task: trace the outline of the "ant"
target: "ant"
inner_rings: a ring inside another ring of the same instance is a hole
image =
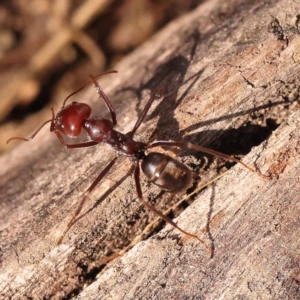
[[[192,174],[189,168],[183,164],[167,155],[156,152],[145,153],[150,149],[159,146],[176,147],[181,149],[185,148],[203,152],[228,160],[242,164],[246,168],[264,178],[269,180],[269,177],[261,174],[239,160],[231,156],[197,145],[187,142],[166,141],[164,140],[145,143],[134,141],[134,135],[141,124],[155,99],[160,97],[158,91],[151,96],[131,131],[125,134],[119,132],[113,129],[117,123],[116,114],[112,104],[96,80],[96,78],[112,73],[118,73],[114,70],[101,73],[96,76],[90,75],[88,81],[81,87],[71,94],[65,99],[61,108],[56,115],[51,107],[52,114],[52,118],[44,122],[29,138],[13,137],[7,140],[8,143],[13,140],[31,141],[46,124],[50,122],[50,132],[54,132],[62,145],[67,149],[76,148],[82,148],[94,146],[100,143],[106,143],[112,147],[116,152],[115,156],[102,171],[90,186],[85,192],[84,196],[68,224],[66,229],[60,238],[57,244],[61,244],[65,235],[75,222],[76,217],[78,216],[90,194],[94,189],[109,172],[116,162],[119,156],[123,155],[130,158],[134,166],[134,177],[138,198],[142,203],[145,206],[174,227],[186,235],[196,239],[209,249],[205,242],[196,235],[188,232],[181,228],[173,221],[144,200],[140,182],[140,159],[141,161],[141,169],[149,180],[162,189],[175,194],[186,190],[192,185]],[[91,107],[85,103],[73,102],[70,104],[66,105],[67,100],[72,96],[85,88],[91,82],[101,99],[102,97],[111,115],[111,120],[99,118],[95,119],[90,119],[91,111]],[[79,137],[82,127],[86,132],[91,141],[74,144],[68,144],[63,140],[63,135],[73,138]]]

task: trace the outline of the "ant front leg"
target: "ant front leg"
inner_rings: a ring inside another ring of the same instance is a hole
[[[117,155],[116,157],[111,160],[110,162],[98,176],[86,191],[82,200],[77,208],[68,224],[66,229],[60,238],[58,242],[58,244],[61,244],[65,235],[73,225],[75,222],[76,217],[78,216],[90,194],[93,190],[100,182],[106,175],[111,169],[115,163],[118,157]]]
[[[199,151],[213,155],[224,159],[227,160],[236,162],[242,165],[250,171],[265,179],[270,179],[270,176],[264,175],[250,167],[238,159],[220,152],[194,144],[187,142],[164,141],[163,141],[157,141],[147,145],[147,149],[159,146],[172,146],[181,148],[185,148],[194,150]]]
[[[111,115],[112,121],[115,126],[117,124],[116,115],[115,111],[109,99],[106,95],[101,87],[95,79],[104,75],[113,73],[117,73],[117,71],[115,70],[111,70],[99,74],[95,76],[90,75],[88,81],[81,87],[72,93],[64,100],[62,108],[63,107],[65,107],[66,103],[66,102],[68,99],[82,90],[90,83],[92,83],[101,99],[102,97]]]
[[[198,236],[188,232],[179,227],[176,223],[171,220],[171,219],[164,215],[154,207],[145,201],[143,198],[140,182],[140,169],[138,161],[137,163],[136,161],[135,166],[134,175],[136,187],[137,192],[139,200],[143,205],[152,211],[165,221],[186,235],[196,239],[203,244],[208,250],[210,254],[210,250],[209,248],[202,239],[201,240]]]
[[[91,75],[89,76],[89,80],[94,86],[101,99],[102,97],[111,115],[113,125],[117,125],[116,114],[112,104],[109,99],[106,95],[101,87],[95,79],[98,76],[94,77]]]
[[[69,144],[65,143],[65,142],[60,132],[56,131],[54,131],[54,132],[58,138],[61,144],[68,149],[83,148],[94,146],[98,144],[100,143],[95,141],[90,141],[81,143],[73,144]]]

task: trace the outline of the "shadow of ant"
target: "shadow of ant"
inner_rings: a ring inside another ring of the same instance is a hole
[[[178,106],[202,75],[203,70],[201,70],[189,78],[185,80],[186,73],[190,66],[196,53],[196,49],[201,37],[198,30],[194,30],[191,35],[186,38],[181,45],[187,45],[187,48],[178,47],[174,52],[176,56],[170,58],[165,63],[161,64],[153,71],[149,71],[147,66],[142,76],[141,83],[137,88],[133,87],[125,87],[117,91],[116,94],[122,94],[127,91],[134,93],[137,99],[136,106],[137,115],[140,115],[142,108],[139,107],[143,97],[142,94],[144,90],[150,90],[150,95],[161,89],[166,87],[168,95],[167,96],[168,101],[161,100],[157,105],[152,112],[148,114],[146,119],[152,119],[158,117],[158,120],[155,131],[152,135],[156,134],[155,139],[162,139],[162,137],[166,135],[171,138],[177,136],[179,132],[179,125],[174,116],[174,112],[177,106]],[[181,96],[178,99],[178,94],[180,87],[192,80],[192,81]],[[178,55],[179,52],[188,52],[188,54],[182,55]],[[151,78],[147,78],[149,74],[153,74]],[[164,132],[160,132],[160,128],[164,128]],[[190,60],[185,57],[190,55]],[[166,112],[168,114],[167,119],[165,116]],[[151,65],[151,61],[149,63],[145,65]],[[191,42],[193,46],[189,46]]]

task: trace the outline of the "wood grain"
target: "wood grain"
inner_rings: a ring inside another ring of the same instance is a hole
[[[181,234],[168,226],[150,239],[140,243],[108,268],[101,272],[105,258],[118,252],[129,244],[155,216],[151,214],[138,203],[130,171],[130,160],[123,160],[93,193],[81,216],[69,232],[62,245],[57,246],[57,241],[85,190],[114,154],[106,145],[69,151],[61,148],[56,139],[45,130],[29,143],[22,143],[13,151],[1,157],[0,200],[0,247],[1,255],[0,294],[3,299],[60,299],[64,297],[86,299],[299,299],[299,176],[299,84],[300,66],[299,1],[206,1],[191,13],[173,22],[116,66],[120,74],[105,78],[100,82],[115,106],[121,132],[129,132],[151,93],[166,85],[169,91],[155,103],[145,122],[139,130],[137,139],[182,139],[233,154],[247,154],[254,144],[258,145],[242,160],[251,165],[256,164],[261,172],[273,174],[272,181],[266,181],[236,165],[227,175],[199,195],[194,203],[179,216],[178,223],[186,230],[197,233],[212,246],[213,258],[209,257],[203,246],[195,241],[183,238]],[[219,162],[210,160],[206,169],[198,170],[204,157],[189,151],[179,151],[178,157],[195,171],[197,182],[200,176],[210,178]],[[182,197],[163,193],[143,180],[144,197],[162,211]],[[80,94],[78,101],[90,103],[96,116],[108,117],[105,107],[90,88]]]

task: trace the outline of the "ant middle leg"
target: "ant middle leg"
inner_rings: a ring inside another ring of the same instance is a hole
[[[205,244],[205,242],[196,235],[188,232],[179,227],[178,225],[169,218],[156,209],[155,207],[151,205],[143,199],[143,196],[140,183],[140,169],[139,164],[137,161],[135,164],[134,177],[136,186],[136,190],[138,195],[139,201],[146,207],[152,211],[156,214],[166,222],[173,226],[176,230],[177,229],[186,235],[196,239],[204,245],[208,250],[210,253],[210,251],[209,247]]]

